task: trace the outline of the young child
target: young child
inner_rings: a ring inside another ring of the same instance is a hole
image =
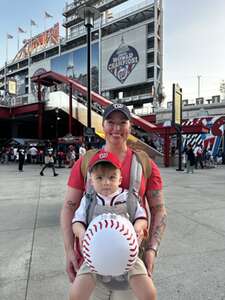
[[[89,169],[91,184],[96,194],[96,198],[97,202],[96,207],[103,207],[103,213],[105,207],[111,208],[112,212],[115,212],[114,208],[120,204],[126,204],[128,194],[128,190],[124,190],[119,187],[122,179],[121,174],[121,162],[111,153],[101,150],[95,155],[94,155],[89,164]],[[129,284],[135,295],[138,299],[147,300],[156,300],[156,295],[155,288],[152,281],[148,275],[144,264],[140,258],[138,258],[131,270],[128,273],[128,278]],[[90,297],[95,287],[96,280],[96,276],[84,262],[80,268],[70,290],[70,300],[88,300]],[[82,249],[82,242],[87,226],[87,213],[86,209],[88,201],[84,195],[81,201],[80,205],[76,212],[72,221],[73,225],[72,226],[75,236],[79,239],[80,245],[80,249]],[[137,202],[137,208],[135,213],[134,228],[140,243],[147,228],[147,218],[145,210]]]

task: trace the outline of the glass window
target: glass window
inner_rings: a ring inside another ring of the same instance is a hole
[[[153,78],[154,76],[154,67],[149,67],[151,68],[147,68],[147,78]]]
[[[148,34],[150,34],[154,33],[154,22],[152,22],[148,24],[147,27]]]
[[[147,53],[147,64],[154,63],[154,52],[149,52],[151,53]]]
[[[152,37],[153,38],[148,38],[147,41],[147,49],[150,49],[154,48],[154,38]]]

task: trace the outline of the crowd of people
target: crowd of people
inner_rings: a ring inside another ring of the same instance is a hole
[[[0,149],[0,163],[3,164],[14,163],[18,163],[18,167],[19,171],[23,171],[23,164],[37,164],[45,166],[55,166],[59,168],[67,167],[72,168],[74,163],[80,156],[85,154],[88,148],[85,143],[73,145],[75,144],[68,145],[53,145],[49,143],[44,146],[40,146],[30,145],[26,146],[22,145],[16,145],[12,146],[10,145],[2,146]]]
[[[184,165],[187,169],[187,173],[191,172],[192,174],[194,171],[194,169],[197,169],[202,168],[200,169],[209,168],[215,168],[217,165],[222,164],[222,153],[220,150],[217,155],[212,155],[212,150],[206,147],[204,147],[198,146],[193,149],[192,145],[190,144],[189,144],[185,147],[183,155],[184,160],[183,161]]]
[[[184,148],[182,152],[182,164],[185,169],[186,167],[187,173],[193,173],[195,169],[201,169],[214,168],[223,163],[223,156],[222,149],[218,151],[217,155],[213,154],[213,153],[212,149],[208,147],[203,147],[199,145],[194,147],[193,145],[189,143]],[[178,150],[175,144],[172,144],[171,149],[171,166],[175,166],[177,164],[178,154]]]

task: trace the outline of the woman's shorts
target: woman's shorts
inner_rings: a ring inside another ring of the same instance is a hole
[[[138,257],[134,265],[128,272],[128,281],[132,276],[139,275],[147,275],[147,271],[143,261]],[[92,272],[86,263],[83,263],[77,273],[77,277],[78,276],[86,274],[92,274],[93,277],[96,281],[96,274]]]

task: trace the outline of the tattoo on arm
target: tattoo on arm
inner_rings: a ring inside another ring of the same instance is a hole
[[[70,200],[69,199],[66,203],[68,209],[69,208],[75,210],[77,208],[77,204]]]
[[[153,190],[155,191],[151,191],[149,204],[150,204],[151,221],[150,228],[150,233],[147,248],[152,248],[157,250],[160,244],[163,234],[165,230],[167,218],[166,210],[163,202],[163,198],[162,191],[160,190]]]
[[[161,192],[161,190],[154,190],[152,191],[151,192],[151,198],[158,198],[160,196]]]
[[[152,224],[155,222],[151,222],[151,226],[152,230],[152,232],[150,229],[150,246],[152,246],[154,248],[158,249],[159,246],[164,232],[166,225],[166,223],[167,217],[165,213],[157,222],[157,224],[158,225],[154,226],[156,224]]]

